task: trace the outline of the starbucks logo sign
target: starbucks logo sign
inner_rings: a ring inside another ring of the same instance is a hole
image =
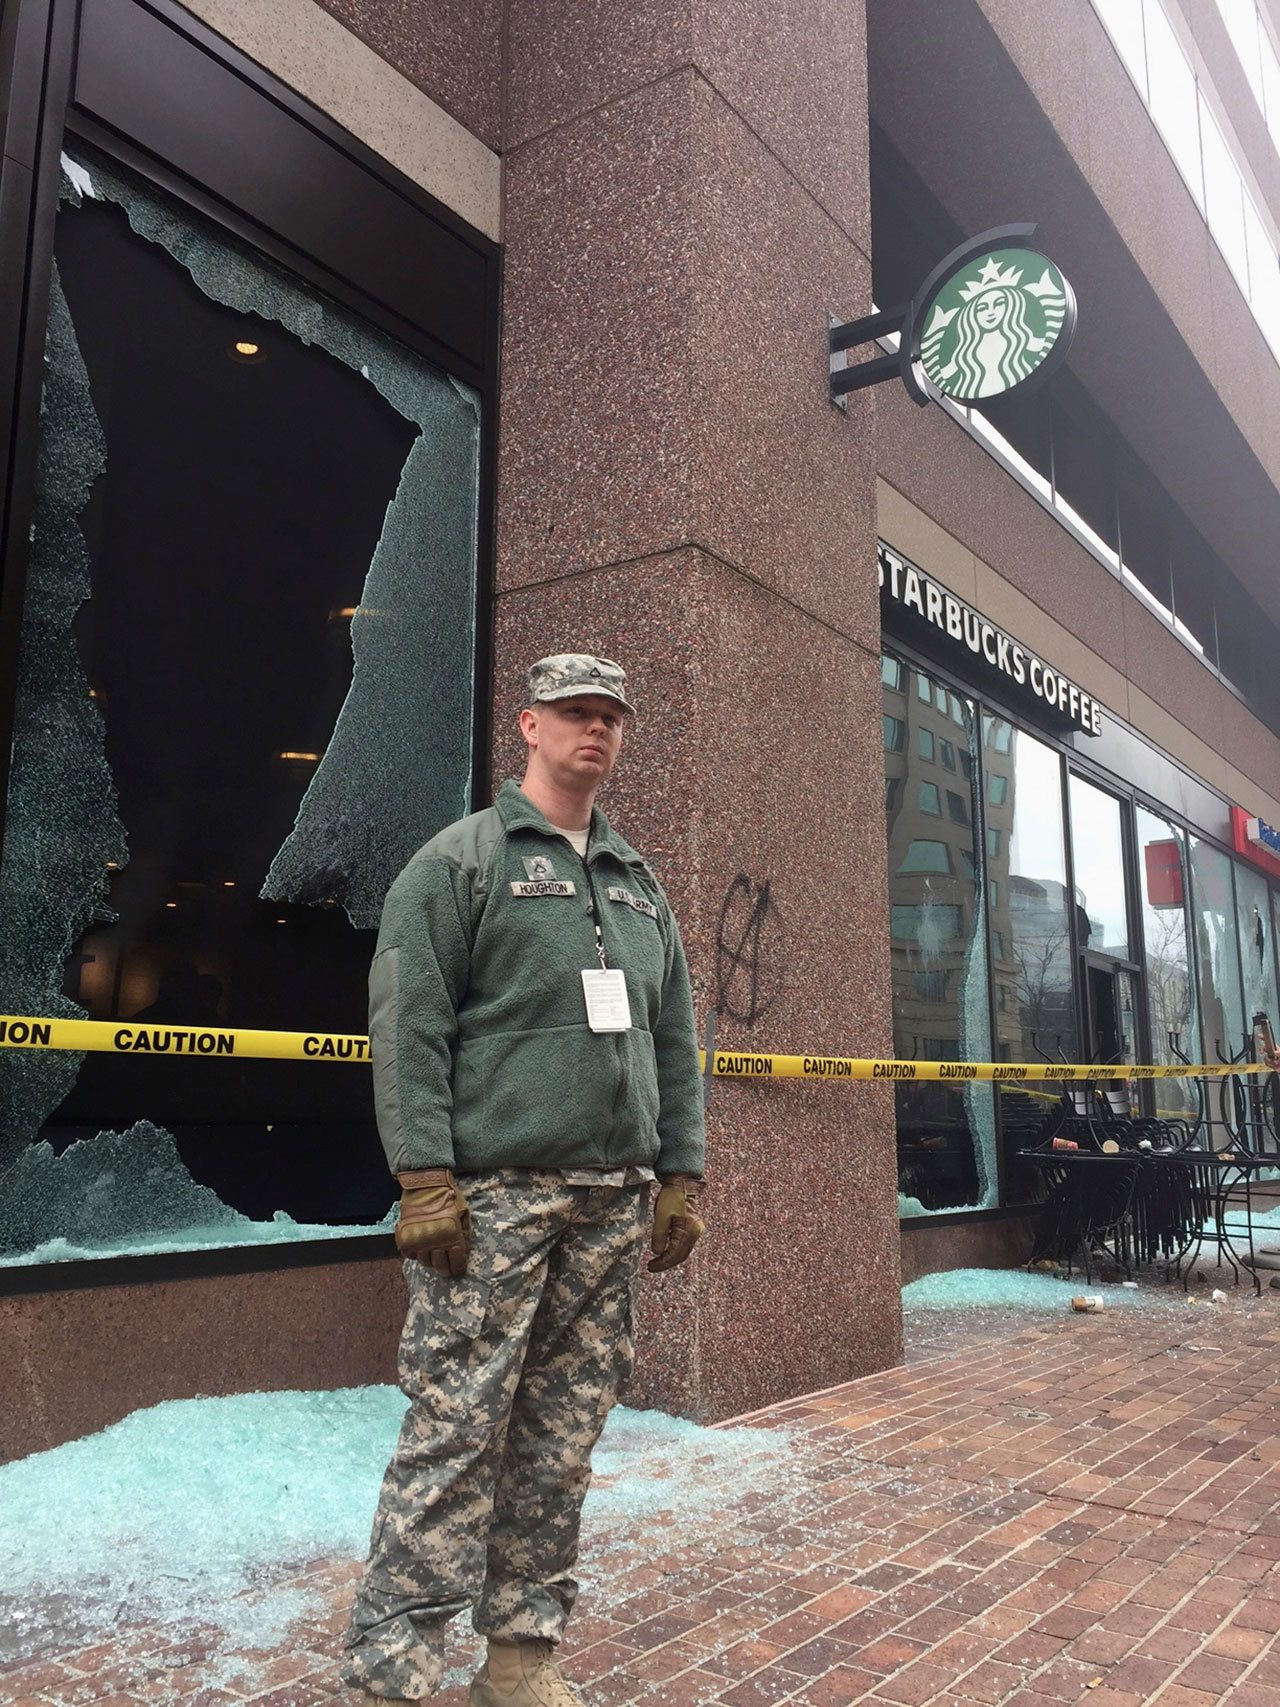
[[[1032,222],[994,227],[965,241],[940,261],[909,301],[843,323],[831,312],[827,318],[828,395],[843,410],[849,395],[893,378],[900,379],[912,401],[923,407],[944,397],[967,404],[1004,396],[1045,379],[1066,357],[1075,330],[1076,304],[1070,284],[1048,257],[1031,247],[1039,228]],[[896,351],[852,362],[847,352],[898,332]]]
[[[1043,255],[1027,248],[993,248],[966,261],[933,287],[913,313],[922,372],[939,392],[957,401],[968,402],[1006,395],[1038,374],[1043,375],[1065,356],[1074,327],[1075,305],[1072,289],[1058,268]]]

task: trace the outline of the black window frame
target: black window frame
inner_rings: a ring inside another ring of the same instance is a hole
[[[10,403],[0,410],[0,837],[3,833],[15,705],[16,674],[39,441],[43,364],[63,142],[87,144],[115,160],[476,391],[481,411],[471,763],[472,799],[487,800],[490,788],[495,518],[502,251],[498,245],[173,0],[5,0],[0,12],[0,383]],[[292,1244],[91,1259],[0,1270],[0,1295],[386,1258],[395,1250],[390,1235],[366,1235]]]

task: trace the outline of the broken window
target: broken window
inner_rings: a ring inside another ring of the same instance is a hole
[[[9,1013],[362,1033],[372,936],[388,884],[421,842],[469,808],[480,411],[473,391],[120,167],[87,155],[66,162],[48,335],[40,460],[0,886],[3,1005]],[[0,1262],[322,1236],[381,1225],[393,1194],[372,1123],[367,1068],[349,1065],[64,1054],[0,1050]]]
[[[896,664],[883,672],[885,717],[916,733],[886,752],[886,779],[903,783],[888,808],[891,956],[895,1053],[900,1059],[932,1061],[986,1061],[991,1057],[985,891],[980,875],[983,870],[976,707],[917,670]],[[921,1082],[895,1085],[899,1173],[899,1212],[904,1216],[995,1206],[999,1198],[993,1086],[978,1082]],[[937,785],[917,779],[944,733],[968,760],[968,797],[947,790],[948,816],[942,819]]]

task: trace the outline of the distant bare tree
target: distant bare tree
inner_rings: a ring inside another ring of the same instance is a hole
[[[1184,915],[1180,908],[1150,909],[1146,921],[1148,998],[1153,1043],[1157,1050],[1163,1049],[1169,1032],[1181,1035],[1186,1048],[1194,1006],[1188,963]]]
[[[1025,1026],[1030,1030],[1047,1032],[1050,1020],[1060,1017],[1062,992],[1069,987],[1069,944],[1065,922],[1058,928],[1035,932],[1019,932],[1015,942],[1013,957],[1017,973],[1018,998]]]

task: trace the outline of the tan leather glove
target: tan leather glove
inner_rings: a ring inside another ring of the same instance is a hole
[[[397,1174],[402,1190],[399,1219],[395,1232],[396,1245],[405,1257],[423,1261],[442,1275],[456,1277],[466,1271],[470,1242],[470,1214],[465,1197],[449,1169],[434,1168]]]
[[[662,1181],[655,1206],[651,1242],[653,1257],[647,1267],[654,1272],[662,1272],[682,1263],[688,1258],[704,1231],[704,1224],[697,1214],[698,1202],[702,1181],[690,1175],[673,1175]]]

